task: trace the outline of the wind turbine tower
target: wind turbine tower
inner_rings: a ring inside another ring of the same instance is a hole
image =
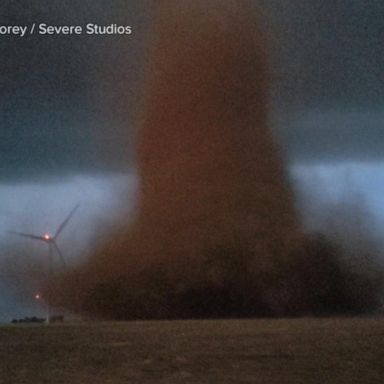
[[[64,267],[66,267],[65,259],[56,241],[78,208],[80,204],[77,204],[71,211],[67,217],[61,223],[58,227],[56,231],[53,235],[46,233],[42,235],[38,235],[13,231],[9,231],[11,234],[27,238],[44,242],[48,245],[48,253],[49,273],[49,277],[52,278],[53,276],[53,256],[55,250],[59,257]],[[50,324],[51,312],[50,304],[48,300],[46,300],[47,312],[46,323]]]

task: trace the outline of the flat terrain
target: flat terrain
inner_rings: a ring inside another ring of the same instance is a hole
[[[88,383],[92,384],[105,383],[205,383],[209,384],[244,383],[308,384],[315,383],[357,383],[361,384],[384,383],[384,318],[359,318],[351,319],[242,320],[130,322],[126,323],[86,323],[51,326],[8,326],[0,328],[0,384],[61,383],[71,384]]]

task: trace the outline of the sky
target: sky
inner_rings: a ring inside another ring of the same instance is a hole
[[[100,228],[107,227],[122,210],[129,217],[136,201],[137,182],[134,158],[135,124],[145,70],[151,23],[151,2],[136,0],[35,1],[31,2],[16,0],[0,2],[0,25],[21,25],[36,22],[73,25],[91,23],[109,24],[114,23],[133,26],[134,33],[128,37],[45,37],[30,36],[25,38],[0,36],[0,223],[0,245],[4,259],[10,244],[15,247],[24,245],[8,237],[7,230],[45,231],[55,227],[76,203],[80,202],[80,208],[67,230],[75,236],[67,252],[76,258],[86,253],[90,242]],[[384,53],[382,49],[384,6],[382,1],[332,0],[270,0],[260,2],[264,11],[264,24],[269,33],[272,82],[271,126],[275,131],[293,182],[298,190],[317,189],[316,198],[328,201],[343,199],[346,190],[359,193],[373,214],[377,230],[384,221],[384,151],[383,112],[384,78],[382,68]],[[3,283],[0,320],[27,311],[26,300],[21,303]]]

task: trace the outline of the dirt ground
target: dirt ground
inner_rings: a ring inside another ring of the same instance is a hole
[[[208,384],[245,383],[306,383],[350,383],[368,384],[384,382],[384,318],[326,319],[306,319],[256,320],[168,321],[129,322],[123,323],[86,323],[45,326],[5,326],[0,328],[0,383],[5,384],[108,383],[204,383]]]

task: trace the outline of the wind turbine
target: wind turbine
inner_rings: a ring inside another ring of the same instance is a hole
[[[9,231],[11,234],[35,240],[42,241],[48,245],[49,274],[51,279],[53,275],[53,251],[56,251],[64,267],[66,267],[66,263],[63,255],[57,244],[56,240],[68,223],[78,208],[80,204],[77,204],[71,211],[64,221],[61,222],[53,236],[48,233],[42,235],[38,235],[19,232],[13,231]],[[48,325],[50,321],[50,306],[47,300],[47,317],[46,321]]]

